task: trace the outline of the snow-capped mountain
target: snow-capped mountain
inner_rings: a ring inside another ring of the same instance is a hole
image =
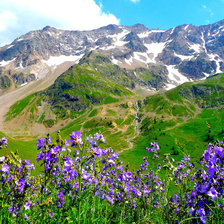
[[[38,79],[44,79],[49,72],[66,62],[78,63],[80,59],[90,51],[97,51],[111,59],[111,62],[123,68],[129,69],[146,68],[150,71],[155,72],[155,67],[158,73],[163,73],[167,77],[163,87],[168,89],[188,81],[202,79],[210,75],[224,71],[224,19],[214,24],[202,26],[183,25],[167,30],[149,29],[140,24],[132,26],[123,26],[111,25],[90,31],[66,31],[47,26],[41,30],[32,31],[16,39],[9,45],[0,48],[0,88],[5,88],[3,87],[12,82],[18,85],[23,85],[31,81]]]

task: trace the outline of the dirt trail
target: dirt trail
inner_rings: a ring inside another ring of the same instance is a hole
[[[36,80],[26,85],[4,95],[0,96],[0,131],[1,131],[7,134],[7,128],[4,122],[4,116],[8,111],[11,106],[16,102],[33,93],[36,92],[46,89],[48,87],[53,84],[57,77],[67,70],[69,67],[75,64],[74,62],[67,62],[60,65],[55,69],[54,68],[46,69],[42,72],[45,72],[44,76],[46,76],[42,79]]]
[[[125,151],[132,149],[134,145],[132,141],[134,139],[138,136],[139,136],[140,132],[138,128],[139,124],[139,119],[138,115],[139,111],[138,101],[136,101],[136,106],[135,121],[135,132],[134,136],[131,137],[127,139],[128,144],[129,142],[129,147],[120,151],[119,150],[119,154]]]

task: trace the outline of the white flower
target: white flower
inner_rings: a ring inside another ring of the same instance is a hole
[[[1,156],[3,157],[0,157],[0,162],[3,162],[5,160],[5,156]]]

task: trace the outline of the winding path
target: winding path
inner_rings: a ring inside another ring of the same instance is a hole
[[[136,113],[134,114],[135,116],[135,126],[134,131],[135,129],[135,135],[127,139],[128,144],[129,142],[129,147],[120,151],[119,150],[119,154],[125,151],[129,150],[133,148],[133,144],[132,140],[136,138],[140,133],[140,132],[138,128],[139,124],[139,116],[138,118],[139,108],[138,101],[136,101]]]

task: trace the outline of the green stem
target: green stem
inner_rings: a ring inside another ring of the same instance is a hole
[[[78,220],[78,224],[80,224],[81,220],[81,199],[79,202],[79,209]]]
[[[124,206],[122,210],[121,211],[120,224],[122,224],[123,220],[123,214],[125,210],[125,203],[124,201]]]
[[[94,218],[96,210],[95,207],[95,196],[93,199],[93,203],[92,216],[92,222],[94,222],[95,216]]]
[[[100,207],[99,209],[100,200],[98,196],[98,200],[96,201],[98,201],[97,205],[98,213],[98,218],[100,215]]]
[[[7,157],[7,147],[4,145],[3,145],[5,153],[5,157]]]
[[[106,211],[105,220],[105,224],[107,224],[107,208],[108,210],[107,201],[106,203]]]
[[[190,220],[199,219],[201,218],[199,217],[192,217],[185,219],[179,222],[180,224]]]

